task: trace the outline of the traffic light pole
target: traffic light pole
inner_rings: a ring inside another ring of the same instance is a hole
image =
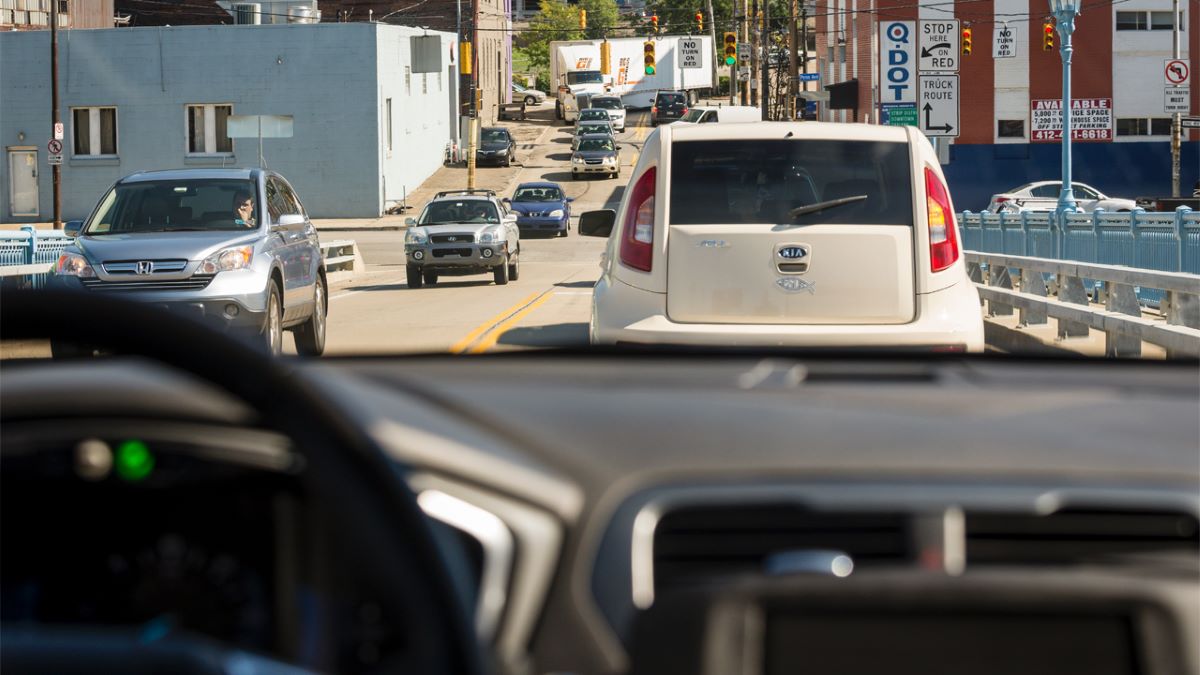
[[[789,66],[788,73],[788,100],[785,108],[789,120],[796,120],[796,112],[798,89],[799,91],[797,49],[798,45],[797,20],[798,4],[797,0],[792,0],[790,7],[788,29]]]
[[[760,93],[755,85],[758,69],[758,64],[760,59],[759,48],[761,42],[759,38],[758,28],[755,24],[758,14],[758,0],[750,0],[750,13],[747,17],[747,24],[749,28],[749,40],[751,45],[750,74],[748,79],[750,83],[749,92],[750,105],[759,107]]]
[[[1172,113],[1171,144],[1172,162],[1171,166],[1172,186],[1172,197],[1178,198],[1181,194],[1181,171],[1180,162],[1182,135],[1181,120],[1180,112]],[[1173,0],[1172,6],[1173,24],[1173,59],[1181,59],[1180,32],[1180,5],[1179,0]]]
[[[714,86],[719,85],[718,66],[720,51],[720,45],[716,42],[715,17],[713,10],[712,0],[706,0],[706,4],[709,26],[710,38],[714,51],[711,56],[713,60],[712,63],[712,82]],[[732,88],[732,77],[730,84]]]
[[[58,0],[51,0],[51,26],[50,31],[51,53],[52,121],[52,132],[61,121],[59,104],[58,87],[58,49],[57,45],[58,11]],[[53,230],[62,229],[61,208],[61,165],[55,164],[52,168],[53,194]]]
[[[768,29],[770,17],[769,8],[769,0],[762,0],[762,16],[760,45],[762,45],[763,52],[760,58],[761,66],[760,100],[762,104],[762,120],[771,120],[770,108],[773,102],[770,88],[769,71],[771,59],[769,33]]]

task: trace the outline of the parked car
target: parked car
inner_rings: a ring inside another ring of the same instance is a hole
[[[699,124],[708,123],[749,122],[761,121],[762,117],[761,109],[753,106],[726,106],[722,107],[693,107],[680,119],[678,123],[695,123]]]
[[[513,213],[517,214],[517,225],[520,230],[525,230],[554,233],[558,236],[568,236],[570,228],[571,203],[573,199],[566,197],[565,192],[559,184],[551,182],[531,182],[518,185],[512,197],[503,201]]]
[[[738,124],[668,126],[649,136],[619,209],[584,213],[579,224],[579,234],[614,238],[593,293],[590,334],[593,344],[638,343],[867,347],[902,346],[936,350],[982,351],[984,340],[978,293],[967,275],[950,194],[933,147],[916,128],[821,123],[759,122]]]
[[[580,176],[597,173],[616,177],[620,176],[620,148],[610,134],[592,134],[579,137],[578,149],[572,154],[572,178],[577,180]]]
[[[425,207],[419,218],[406,218],[407,229],[405,237],[406,271],[408,287],[416,289],[426,284],[436,284],[440,276],[458,276],[493,273],[496,285],[504,285],[519,278],[520,240],[516,215],[509,212],[492,190],[469,189],[439,192]]]
[[[615,133],[612,127],[608,122],[598,121],[580,122],[577,126],[573,135],[571,144],[573,152],[578,149],[581,138],[586,135],[606,135],[610,137],[615,137]]]
[[[1052,211],[1056,209],[1062,185],[1062,181],[1041,181],[1020,186],[1006,192],[993,195],[987,209],[988,213],[1031,211]],[[1102,208],[1106,211],[1125,212],[1130,211],[1137,207],[1136,200],[1108,197],[1095,188],[1083,183],[1072,182],[1073,193],[1080,210],[1087,212]]]
[[[252,339],[271,355],[280,354],[284,330],[293,332],[298,353],[317,356],[325,350],[328,286],[318,236],[294,188],[280,174],[260,169],[195,169],[140,172],[121,178],[105,193],[87,220],[69,222],[65,229],[77,238],[59,256],[48,282],[50,286],[88,292],[116,294],[200,319],[224,331]]]
[[[543,104],[547,98],[547,94],[539,90],[528,88],[515,82],[512,85],[514,101],[523,101],[527,106],[539,105]]]
[[[476,165],[489,163],[505,167],[510,166],[515,159],[515,141],[507,129],[503,127],[486,127],[481,129],[479,146],[476,152]]]
[[[592,107],[607,110],[615,131],[624,132],[626,127],[626,111],[621,97],[616,95],[602,95],[592,97]]]
[[[689,110],[687,93],[680,91],[660,91],[656,95],[651,111],[651,122],[652,126],[679,120],[688,114]]]

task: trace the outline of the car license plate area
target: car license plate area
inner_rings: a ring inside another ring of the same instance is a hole
[[[461,257],[471,257],[473,253],[472,248],[443,248],[439,249],[435,249],[431,252],[434,258]]]

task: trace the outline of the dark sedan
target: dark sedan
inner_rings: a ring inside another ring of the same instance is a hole
[[[502,127],[489,127],[481,129],[480,141],[476,154],[476,164],[494,164],[500,166],[510,166],[515,159],[515,141],[507,129]]]
[[[517,224],[521,231],[552,232],[557,236],[567,236],[570,228],[570,204],[573,200],[567,197],[559,184],[551,182],[532,182],[520,184],[516,189],[512,198],[503,200],[518,217]]]

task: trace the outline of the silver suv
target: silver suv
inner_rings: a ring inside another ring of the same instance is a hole
[[[440,275],[453,276],[493,273],[495,284],[502,285],[519,278],[520,240],[516,214],[510,213],[492,190],[441,191],[425,207],[420,217],[405,219],[408,226],[405,238],[407,283],[410,288],[420,288],[425,284],[436,284]]]
[[[298,353],[315,356],[324,352],[328,290],[318,236],[292,186],[279,174],[259,169],[194,169],[135,173],[122,179],[110,188],[86,221],[71,221],[65,229],[76,238],[55,264],[50,284],[91,293],[112,293],[193,316],[227,332],[238,333],[255,340],[272,355],[281,352],[283,329],[292,330]]]

